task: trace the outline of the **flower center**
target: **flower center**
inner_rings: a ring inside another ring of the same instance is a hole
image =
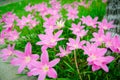
[[[108,28],[105,26],[102,27],[106,30]]]
[[[63,54],[67,54],[69,52],[65,51],[64,50]]]
[[[19,36],[16,36],[12,37],[16,40],[18,37]]]
[[[76,28],[75,31],[78,32],[80,31],[79,28]]]
[[[93,26],[93,22],[90,22],[90,25]]]
[[[100,37],[98,40],[101,42],[104,40]]]
[[[109,41],[107,44],[109,47],[112,46],[112,43]]]
[[[53,29],[53,26],[51,24],[50,29]]]
[[[26,63],[30,62],[31,59],[30,56],[26,56],[28,57],[25,57],[25,61]]]
[[[74,48],[78,48],[78,45],[76,44],[74,44]]]
[[[9,50],[8,53],[8,55],[11,55],[12,53],[13,52]]]
[[[53,37],[50,41],[52,43],[54,43],[56,41]]]
[[[44,72],[47,72],[49,70],[49,66],[48,65],[44,65],[42,69],[43,69]]]
[[[95,60],[97,58],[95,57],[97,56],[93,55],[91,56],[92,60]]]

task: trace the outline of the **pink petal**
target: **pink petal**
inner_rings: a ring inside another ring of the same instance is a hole
[[[57,38],[62,34],[63,30],[59,30],[61,31],[58,31],[55,35],[56,39]]]
[[[24,69],[26,66],[26,64],[24,62],[23,65],[22,63],[18,69],[18,73],[21,73]]]
[[[81,38],[77,36],[76,41],[77,42],[79,43],[80,39]]]
[[[97,21],[98,19],[98,17],[96,17],[95,16],[94,21]]]
[[[42,66],[43,65],[39,62],[34,60],[32,60],[27,66],[29,70],[36,68],[41,68]]]
[[[64,50],[60,45],[59,48],[60,52],[64,52]]]
[[[40,41],[35,44],[37,45],[43,45],[43,43],[44,42]]]
[[[107,66],[105,65],[107,64],[104,64],[101,66],[102,68],[105,72],[109,72],[109,70]]]
[[[11,64],[15,66],[16,66],[20,65],[22,61],[17,58],[15,58],[11,60]]]
[[[48,63],[49,61],[49,59],[47,50],[42,50],[41,58],[41,62],[44,63]]]
[[[31,44],[32,43],[28,42],[25,48],[25,53],[27,56],[32,54],[32,49]]]
[[[49,66],[52,67],[56,65],[60,60],[58,57],[57,59],[55,59],[50,62],[49,61]]]
[[[101,52],[96,55],[100,56],[104,56],[107,51],[107,49],[106,48],[102,48],[98,50]]]
[[[92,66],[92,71],[95,71],[100,69],[100,67],[95,65]]]
[[[42,51],[47,50],[48,47],[46,46],[42,46],[41,49]]]
[[[41,39],[45,39],[45,35],[41,34],[37,36]]]
[[[57,73],[52,67],[48,72],[48,76],[51,78],[57,78]]]
[[[105,58],[105,62],[108,63],[112,62],[115,58],[111,56],[106,56]]]
[[[29,72],[27,74],[28,76],[32,76],[33,75],[34,76],[40,74],[40,70],[39,70],[36,68],[33,69]]]
[[[34,53],[31,57],[35,60],[37,60],[39,57],[39,55],[35,54]]]
[[[17,57],[21,57],[21,58],[25,56],[23,52],[17,50],[15,51],[14,52]]]
[[[60,38],[56,41],[64,40],[64,38]]]
[[[45,74],[42,70],[39,75],[38,80],[45,80],[46,74],[46,72]]]

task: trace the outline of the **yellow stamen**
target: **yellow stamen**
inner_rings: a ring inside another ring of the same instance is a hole
[[[43,68],[43,71],[46,72],[50,69],[49,68],[46,64]]]
[[[30,56],[26,56],[28,57],[25,57],[25,60],[27,63],[30,62],[31,59]]]

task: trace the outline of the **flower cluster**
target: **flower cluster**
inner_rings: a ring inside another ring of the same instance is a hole
[[[3,29],[2,32],[0,34],[0,44],[4,44],[5,42],[5,40],[14,41],[18,39],[19,38],[19,34],[14,28],[14,23],[18,18],[16,15],[11,12],[9,12],[7,13],[2,16],[1,23],[5,24],[4,25],[3,27],[4,31]]]
[[[30,30],[31,29],[36,26],[39,22],[35,21],[37,20],[32,18],[34,17],[29,14],[27,17],[23,16],[22,15],[22,19],[17,19],[17,24],[20,28],[21,29],[25,26],[29,26]]]
[[[106,64],[108,64],[114,60],[114,57],[110,55],[106,55],[108,49],[112,49],[112,52],[119,53],[120,53],[120,36],[116,35],[112,36],[110,32],[108,32],[109,29],[114,28],[113,21],[109,22],[105,19],[102,20],[102,22],[98,21],[98,17],[93,18],[89,15],[85,17],[83,15],[81,19],[79,19],[78,14],[78,6],[83,4],[86,8],[87,7],[91,4],[91,0],[86,6],[85,2],[81,2],[81,3],[74,2],[73,4],[69,4],[62,6],[59,2],[55,0],[51,0],[49,3],[51,4],[51,7],[48,7],[46,3],[37,4],[32,6],[31,4],[25,7],[26,12],[27,11],[32,13],[27,16],[27,17],[24,16],[20,19],[14,14],[10,12],[4,14],[0,22],[4,24],[2,32],[0,34],[0,44],[6,44],[5,40],[13,41],[13,42],[19,38],[19,34],[21,34],[13,27],[15,26],[19,27],[21,30],[26,26],[27,26],[31,29],[40,23],[35,19],[36,12],[40,13],[39,14],[39,17],[43,17],[44,23],[41,23],[45,29],[44,34],[38,34],[38,36],[40,40],[35,44],[41,46],[41,57],[37,54],[32,54],[32,45],[29,41],[26,45],[24,52],[18,50],[14,50],[15,44],[10,45],[10,43],[7,48],[1,50],[2,54],[0,56],[5,62],[10,56],[12,56],[11,60],[11,64],[14,66],[19,66],[18,71],[18,73],[22,73],[24,69],[28,68],[29,70],[27,73],[28,76],[34,76],[38,75],[38,80],[44,80],[47,76],[51,78],[57,78],[57,73],[55,69],[53,67],[61,61],[59,60],[63,58],[62,57],[68,56],[73,53],[76,49],[82,50],[84,51],[84,55],[88,55],[87,60],[88,66],[92,66],[92,71],[96,71],[97,70],[102,69],[106,72],[110,71]],[[78,23],[72,23],[70,28],[68,30],[72,31],[73,36],[74,34],[74,39],[73,37],[67,38],[68,43],[66,41],[65,47],[58,45],[59,49],[60,52],[56,53],[57,58],[51,61],[49,61],[49,56],[48,49],[56,47],[57,43],[60,43],[58,42],[67,39],[65,38],[61,38],[62,36],[61,35],[66,31],[62,30],[63,27],[64,29],[66,20],[62,19],[63,17],[61,13],[61,8],[65,8],[68,12],[67,16],[68,16],[67,20],[70,20],[75,21],[73,20],[78,19],[81,21]],[[85,39],[87,35],[93,36],[92,37],[89,41]],[[13,22],[17,21],[16,22],[16,23]]]

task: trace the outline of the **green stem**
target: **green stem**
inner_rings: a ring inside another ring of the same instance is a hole
[[[74,49],[74,56],[76,68],[79,76],[80,80],[82,80],[82,78],[80,74],[77,62],[76,51]]]
[[[120,58],[119,54],[118,56],[114,61],[118,60]]]

